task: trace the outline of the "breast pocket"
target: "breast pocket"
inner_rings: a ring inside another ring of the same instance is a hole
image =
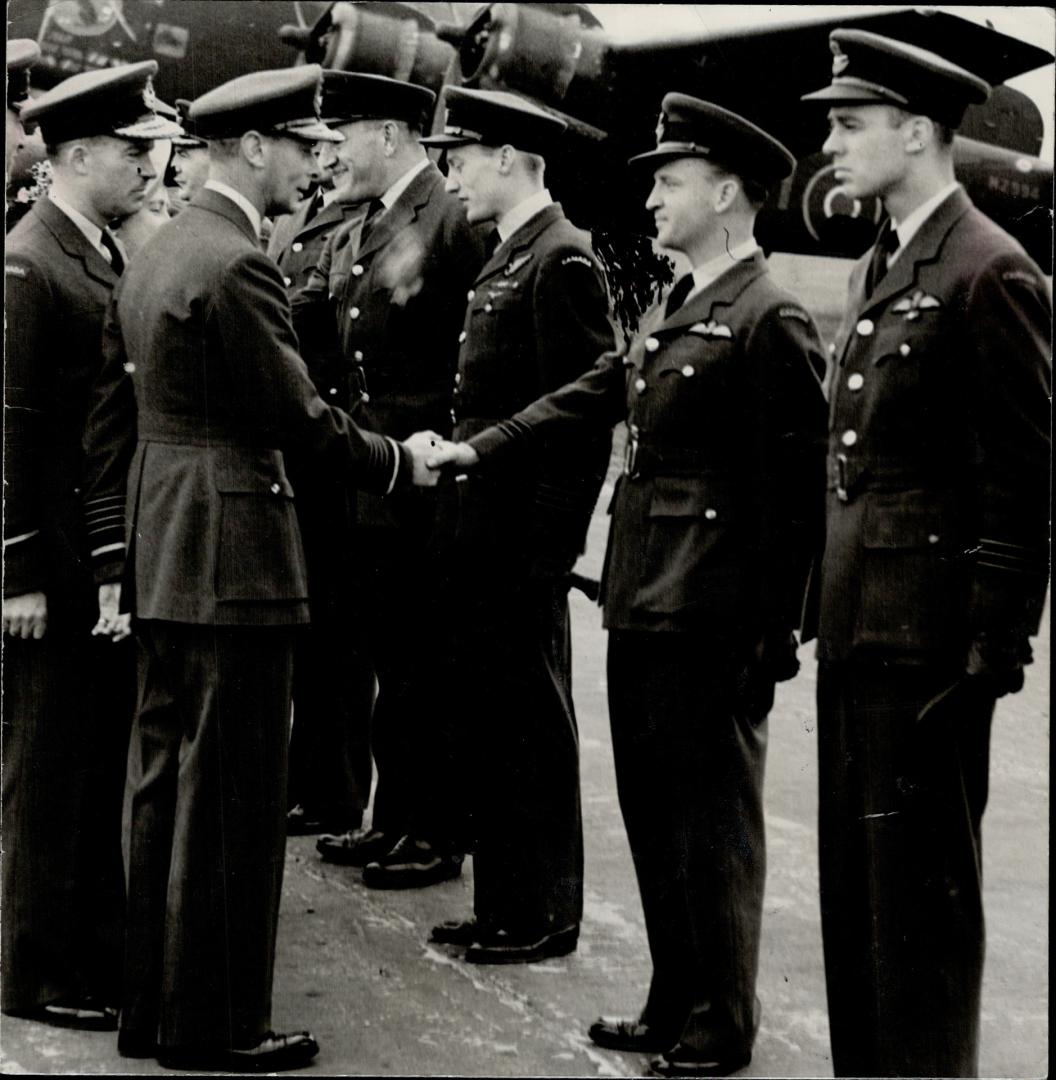
[[[654,479],[646,520],[647,535],[643,553],[641,585],[638,594],[638,606],[648,611],[670,613],[705,605],[724,609],[736,599],[740,581],[740,565],[736,553],[736,526],[734,506],[730,491],[720,478],[659,476]]]
[[[254,601],[301,600],[307,597],[307,584],[303,551],[294,503],[294,491],[285,473],[281,454],[277,451],[261,451],[231,458],[218,464],[215,483],[220,500],[220,517],[215,588],[218,601]]]
[[[964,621],[967,575],[967,558],[956,534],[956,522],[948,499],[928,492],[917,491],[870,495],[863,519],[861,593],[856,639],[860,644],[910,650],[948,647],[965,632]]]

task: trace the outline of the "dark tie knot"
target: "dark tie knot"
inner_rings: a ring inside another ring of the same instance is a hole
[[[667,298],[665,310],[666,316],[669,318],[678,311],[685,302],[692,289],[694,282],[693,273],[686,273],[673,286]]]
[[[101,235],[101,244],[108,253],[110,258],[110,264],[115,273],[120,276],[123,272],[125,264],[124,259],[117,244],[115,237],[107,230],[103,229]]]

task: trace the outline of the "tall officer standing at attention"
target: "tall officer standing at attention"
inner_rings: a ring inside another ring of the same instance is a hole
[[[285,842],[287,748],[295,632],[308,621],[305,565],[282,449],[314,450],[326,466],[380,493],[412,480],[412,451],[389,438],[360,431],[347,415],[320,400],[300,359],[281,274],[258,245],[261,216],[291,210],[303,196],[314,164],[313,141],[341,138],[318,121],[319,66],[307,65],[239,77],[195,100],[188,114],[210,146],[210,177],[194,202],[143,246],[116,296],[116,317],[106,322],[106,364],[88,434],[97,499],[126,491],[129,549],[124,593],[136,620],[140,654],[140,696],[129,755],[128,914],[119,1049],[125,1056],[153,1056],[174,1067],[270,1071],[302,1065],[319,1050],[310,1034],[277,1035],[270,1031],[271,990]],[[117,575],[121,567],[99,565],[101,580]]]
[[[820,540],[824,404],[819,377],[824,367],[815,326],[800,304],[771,281],[752,227],[769,188],[793,171],[794,159],[779,142],[738,115],[684,94],[670,92],[663,100],[657,148],[631,161],[653,172],[654,183],[646,205],[655,215],[659,245],[687,254],[693,268],[646,317],[626,356],[608,352],[589,372],[517,414],[430,459],[499,471],[568,430],[606,428],[625,419],[630,427],[625,466],[611,505],[612,523],[601,585],[608,639],[608,690],[618,791],[639,884],[654,971],[648,997],[638,1020],[597,1020],[589,1034],[599,1046],[626,1051],[664,1051],[651,1065],[659,1075],[724,1075],[749,1063],[759,1017],[755,989],[765,873],[762,796],[767,724],[775,683],[796,674],[795,632],[810,560]]]
[[[834,30],[832,85],[805,97],[829,106],[830,133],[823,149],[832,155],[837,179],[850,198],[879,197],[889,215],[876,246],[853,267],[831,383],[827,539],[809,619],[818,636],[821,905],[833,1060],[836,1075],[976,1076],[984,936],[981,885],[981,820],[987,797],[990,726],[996,698],[1019,689],[1044,602],[1049,484],[1050,298],[1040,271],[1015,241],[975,208],[954,177],[952,136],[968,105],[986,100],[989,88],[982,80],[933,53],[862,30]]]
[[[7,237],[5,276],[7,325],[5,375],[3,771],[3,1011],[68,1026],[114,1028],[119,991],[124,884],[121,865],[120,828],[125,755],[134,705],[134,659],[132,646],[91,637],[96,615],[96,592],[80,497],[86,465],[81,445],[95,379],[102,364],[100,342],[106,307],[122,269],[123,255],[107,224],[137,211],[155,174],[149,155],[156,137],[170,137],[181,129],[156,113],[150,82],[158,64],[148,61],[72,76],[21,109],[26,126],[39,125],[54,175],[49,194],[39,199]],[[98,513],[122,515],[120,501]]]
[[[328,107],[345,139],[335,152],[347,171],[346,196],[369,210],[367,219],[348,222],[332,235],[317,268],[293,302],[294,323],[310,368],[320,360],[323,397],[349,408],[363,427],[403,437],[425,427],[449,435],[451,397],[465,293],[483,262],[483,242],[418,140],[431,118],[436,95],[425,87],[377,75],[326,71]],[[370,727],[370,743],[378,773],[371,828],[320,838],[317,847],[325,860],[366,867],[364,885],[381,888],[425,886],[460,875],[463,855],[456,839],[440,828],[431,779],[447,754],[449,709],[436,709],[436,687],[417,650],[407,648],[407,628],[428,619],[437,576],[426,563],[436,504],[431,492],[411,491],[393,500],[357,493],[352,545],[354,591],[361,605],[356,629],[378,677],[378,694]]]
[[[446,808],[464,790],[472,817],[475,919],[441,924],[432,939],[466,945],[465,960],[480,963],[527,962],[575,950],[582,913],[582,845],[576,724],[572,696],[567,576],[583,548],[587,528],[608,460],[611,440],[608,431],[573,438],[564,448],[551,447],[514,477],[475,476],[439,492],[437,535],[443,576],[438,620],[451,627],[452,655],[446,656],[447,700],[458,704],[458,773],[444,790]],[[447,149],[447,189],[459,198],[471,223],[494,223],[497,246],[472,283],[461,333],[452,414],[455,436],[466,438],[580,374],[613,343],[605,281],[585,233],[571,225],[544,185],[545,155],[555,150],[566,123],[513,94],[447,87],[445,132],[422,142]]]

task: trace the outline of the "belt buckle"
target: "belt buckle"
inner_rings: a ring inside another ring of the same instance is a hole
[[[639,444],[639,440],[637,434],[632,432],[629,436],[625,446],[623,474],[633,480],[637,475],[637,464]]]
[[[844,502],[849,501],[849,493],[847,487],[847,471],[848,459],[846,455],[839,452],[836,456],[837,475],[836,484],[836,494],[839,501]]]

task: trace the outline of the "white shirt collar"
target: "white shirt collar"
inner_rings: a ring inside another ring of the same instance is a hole
[[[261,235],[261,214],[245,195],[223,182],[213,179],[208,179],[203,186],[226,197],[235,203],[247,215],[258,241]]]
[[[724,273],[737,263],[749,259],[760,249],[753,237],[741,244],[734,247],[692,270],[694,283],[687,300],[714,282]]]
[[[521,202],[504,214],[498,221],[496,226],[501,242],[505,242],[537,214],[552,204],[553,200],[548,190],[544,188]]]
[[[53,192],[49,190],[47,196],[52,203],[70,219],[89,242],[109,262],[110,258],[109,254],[101,243],[102,229]]]
[[[899,249],[887,259],[889,266],[895,261],[900,253],[908,244],[923,225],[929,216],[956,190],[960,187],[959,183],[955,180],[919,206],[913,211],[899,224],[894,226],[899,240]]]
[[[397,200],[410,185],[414,178],[428,166],[430,162],[429,157],[425,157],[413,166],[391,185],[381,197],[381,201],[387,209],[391,209]]]

